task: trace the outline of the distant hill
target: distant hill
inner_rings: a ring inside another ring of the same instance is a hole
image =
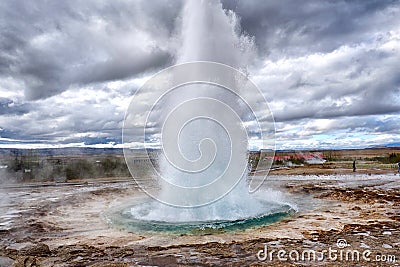
[[[391,143],[386,145],[386,147],[400,147],[400,142],[394,142],[396,143]]]
[[[123,150],[120,148],[87,148],[83,147],[75,148],[71,147],[69,148],[52,148],[30,149],[25,149],[3,148],[0,149],[0,155],[5,156],[19,154],[26,154],[31,152],[39,156],[64,156],[73,155],[77,156],[92,155],[101,155],[122,154]]]
[[[31,149],[9,148],[0,148],[0,156],[8,156],[17,154],[24,155],[31,153],[40,156],[69,156],[102,155],[123,155],[123,148],[105,148],[83,147],[68,147],[66,148],[47,148]],[[275,153],[297,153],[307,151],[328,151],[333,150],[337,151],[346,150],[366,150],[387,149],[400,148],[400,142],[396,142],[383,145],[377,145],[364,148],[344,149],[315,149],[281,150],[276,150]],[[158,150],[148,148],[147,151]],[[258,150],[249,150],[255,152]]]

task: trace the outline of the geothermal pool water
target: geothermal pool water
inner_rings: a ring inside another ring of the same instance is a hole
[[[268,225],[277,221],[294,213],[295,209],[291,206],[287,204],[269,203],[265,203],[268,208],[268,212],[263,214],[263,213],[248,217],[241,218],[234,220],[216,220],[177,222],[168,221],[146,220],[140,219],[140,217],[133,215],[131,211],[132,206],[128,206],[120,207],[113,211],[108,213],[106,217],[110,224],[114,227],[121,230],[138,233],[143,232],[165,232],[177,234],[205,234],[235,231],[240,231],[251,228]],[[146,203],[138,207],[144,209],[145,206],[154,204],[152,203]]]
[[[267,190],[262,190],[262,194],[258,194],[252,198],[252,204],[257,203],[258,208],[256,209],[249,207],[245,210],[241,207],[230,206],[223,200],[206,206],[194,208],[186,208],[172,207],[147,198],[143,198],[135,199],[128,203],[112,208],[104,214],[105,218],[111,226],[120,230],[137,233],[144,232],[166,232],[176,234],[204,234],[235,231],[264,226],[278,221],[297,212],[297,207],[284,201],[285,197],[279,192],[280,191]],[[226,212],[212,212],[213,208],[224,203]]]

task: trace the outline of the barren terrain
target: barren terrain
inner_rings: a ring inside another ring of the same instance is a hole
[[[210,234],[206,232],[195,235],[176,235],[164,233],[130,233],[118,230],[109,225],[103,216],[105,211],[133,198],[140,199],[145,197],[131,180],[106,180],[89,183],[33,185],[3,187],[0,191],[1,197],[0,234],[0,266],[165,266],[188,265],[194,266],[223,265],[241,266],[269,264],[273,261],[275,266],[287,266],[310,265],[310,260],[279,260],[276,254],[264,260],[257,258],[257,254],[266,245],[270,251],[278,249],[303,251],[309,249],[319,252],[330,248],[337,249],[337,241],[342,238],[352,250],[371,250],[370,261],[361,258],[359,262],[324,259],[312,261],[312,265],[344,265],[393,266],[399,261],[400,233],[400,178],[392,173],[379,175],[343,174],[337,176],[303,175],[272,175],[270,181],[266,181],[264,186],[278,189],[285,193],[288,200],[298,205],[299,211],[295,214],[271,225],[235,232],[218,233]],[[386,260],[390,257],[390,262],[377,262],[377,255],[384,255]]]

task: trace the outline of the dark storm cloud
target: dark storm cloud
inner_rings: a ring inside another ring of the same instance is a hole
[[[168,62],[171,62],[171,56],[164,51],[158,50],[151,51],[151,56],[148,55],[136,54],[134,56],[130,56],[132,61],[128,63],[126,59],[127,55],[116,56],[110,60],[104,62],[92,64],[88,64],[86,72],[78,76],[78,80],[82,83],[86,83],[106,81],[110,80],[123,79],[132,75],[140,73],[144,71],[149,70],[163,66]]]
[[[283,121],[298,120],[308,118],[332,118],[344,116],[357,116],[400,113],[400,82],[399,73],[397,68],[398,64],[399,52],[395,52],[389,55],[381,56],[382,52],[380,46],[384,47],[390,40],[379,45],[372,44],[378,48],[368,49],[354,49],[334,54],[329,60],[330,56],[320,57],[317,61],[325,60],[323,70],[317,67],[311,67],[307,59],[299,63],[306,67],[302,70],[294,66],[290,76],[283,80],[272,99],[281,101],[286,100],[282,107],[275,110],[274,114],[277,121]]]
[[[254,36],[261,59],[277,63],[258,76],[279,76],[276,82],[262,82],[265,78],[257,79],[259,86],[273,106],[274,116],[277,122],[288,122],[309,119],[368,116],[400,113],[399,90],[400,86],[398,65],[400,54],[398,47],[383,51],[382,46],[391,42],[399,43],[397,37],[387,37],[397,33],[400,26],[399,1],[362,0],[358,1],[306,1],[300,2],[287,0],[279,1],[231,1],[227,0],[223,2],[225,8],[232,10],[239,15],[243,32]],[[283,59],[292,62],[286,67],[282,68],[278,62]],[[315,55],[322,55],[311,63],[309,57]],[[274,105],[277,100],[280,104]]]
[[[66,90],[71,84],[82,84],[121,79],[140,73],[165,66],[173,62],[174,51],[168,44],[172,38],[182,3],[178,1],[160,1],[83,1],[46,2],[42,1],[3,1],[0,5],[0,48],[0,70],[2,75],[22,79],[25,83],[26,96],[30,99],[37,99],[50,96]],[[308,1],[301,3],[293,1],[222,1],[225,8],[235,11],[241,19],[241,28],[247,33],[254,36],[261,54],[261,58],[265,57],[265,52],[282,55],[301,54],[318,51],[325,52],[344,44],[356,42],[368,35],[373,29],[381,25],[386,21],[370,19],[393,5],[395,1]]]
[[[1,1],[0,7],[0,75],[4,77],[10,76],[22,80],[25,84],[25,94],[28,99],[38,99],[57,94],[65,90],[72,84],[82,84],[127,78],[137,74],[159,68],[171,62],[172,57],[168,42],[171,35],[180,4],[178,1],[172,3],[161,1],[143,1],[56,1],[52,2],[42,1]]]
[[[0,138],[8,138],[18,140],[32,140],[36,142],[40,142],[77,143],[90,140],[105,140],[120,141],[121,137],[121,123],[124,114],[120,109],[110,102],[106,93],[99,97],[93,98],[89,96],[95,92],[94,88],[76,91],[72,90],[61,94],[61,96],[55,96],[42,100],[35,101],[35,105],[31,105],[28,112],[23,116],[18,117],[7,114],[7,116],[0,116],[0,134]]]
[[[13,100],[5,98],[0,97],[0,115],[21,115],[29,112],[30,110],[30,105],[28,104],[23,104],[15,103]]]
[[[247,1],[231,0],[223,1],[225,8],[235,11],[240,16],[242,29],[249,34],[255,37],[256,43],[261,51],[275,57],[305,54],[312,52],[329,52],[342,45],[356,43],[366,38],[370,38],[369,34],[375,30],[385,26],[392,19],[398,19],[396,12],[391,12],[390,8],[399,5],[398,1],[393,0],[383,1],[379,0],[333,1],[321,1],[317,0],[301,1],[284,0],[280,1],[263,1],[251,0]]]

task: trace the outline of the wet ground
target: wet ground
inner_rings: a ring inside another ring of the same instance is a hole
[[[303,175],[299,176],[275,175],[269,176],[259,194],[270,194],[267,188],[280,189],[288,201],[297,205],[299,212],[274,224],[235,232],[224,232],[200,231],[195,235],[180,235],[164,233],[128,233],[111,227],[104,212],[129,201],[142,201],[146,197],[131,180],[111,181],[100,181],[89,183],[63,184],[31,185],[4,187],[0,188],[0,266],[175,266],[179,265],[202,266],[218,265],[223,266],[261,266],[265,265],[288,266],[328,265],[333,266],[397,266],[400,262],[400,177],[387,174],[377,175],[348,174],[332,176]]]

